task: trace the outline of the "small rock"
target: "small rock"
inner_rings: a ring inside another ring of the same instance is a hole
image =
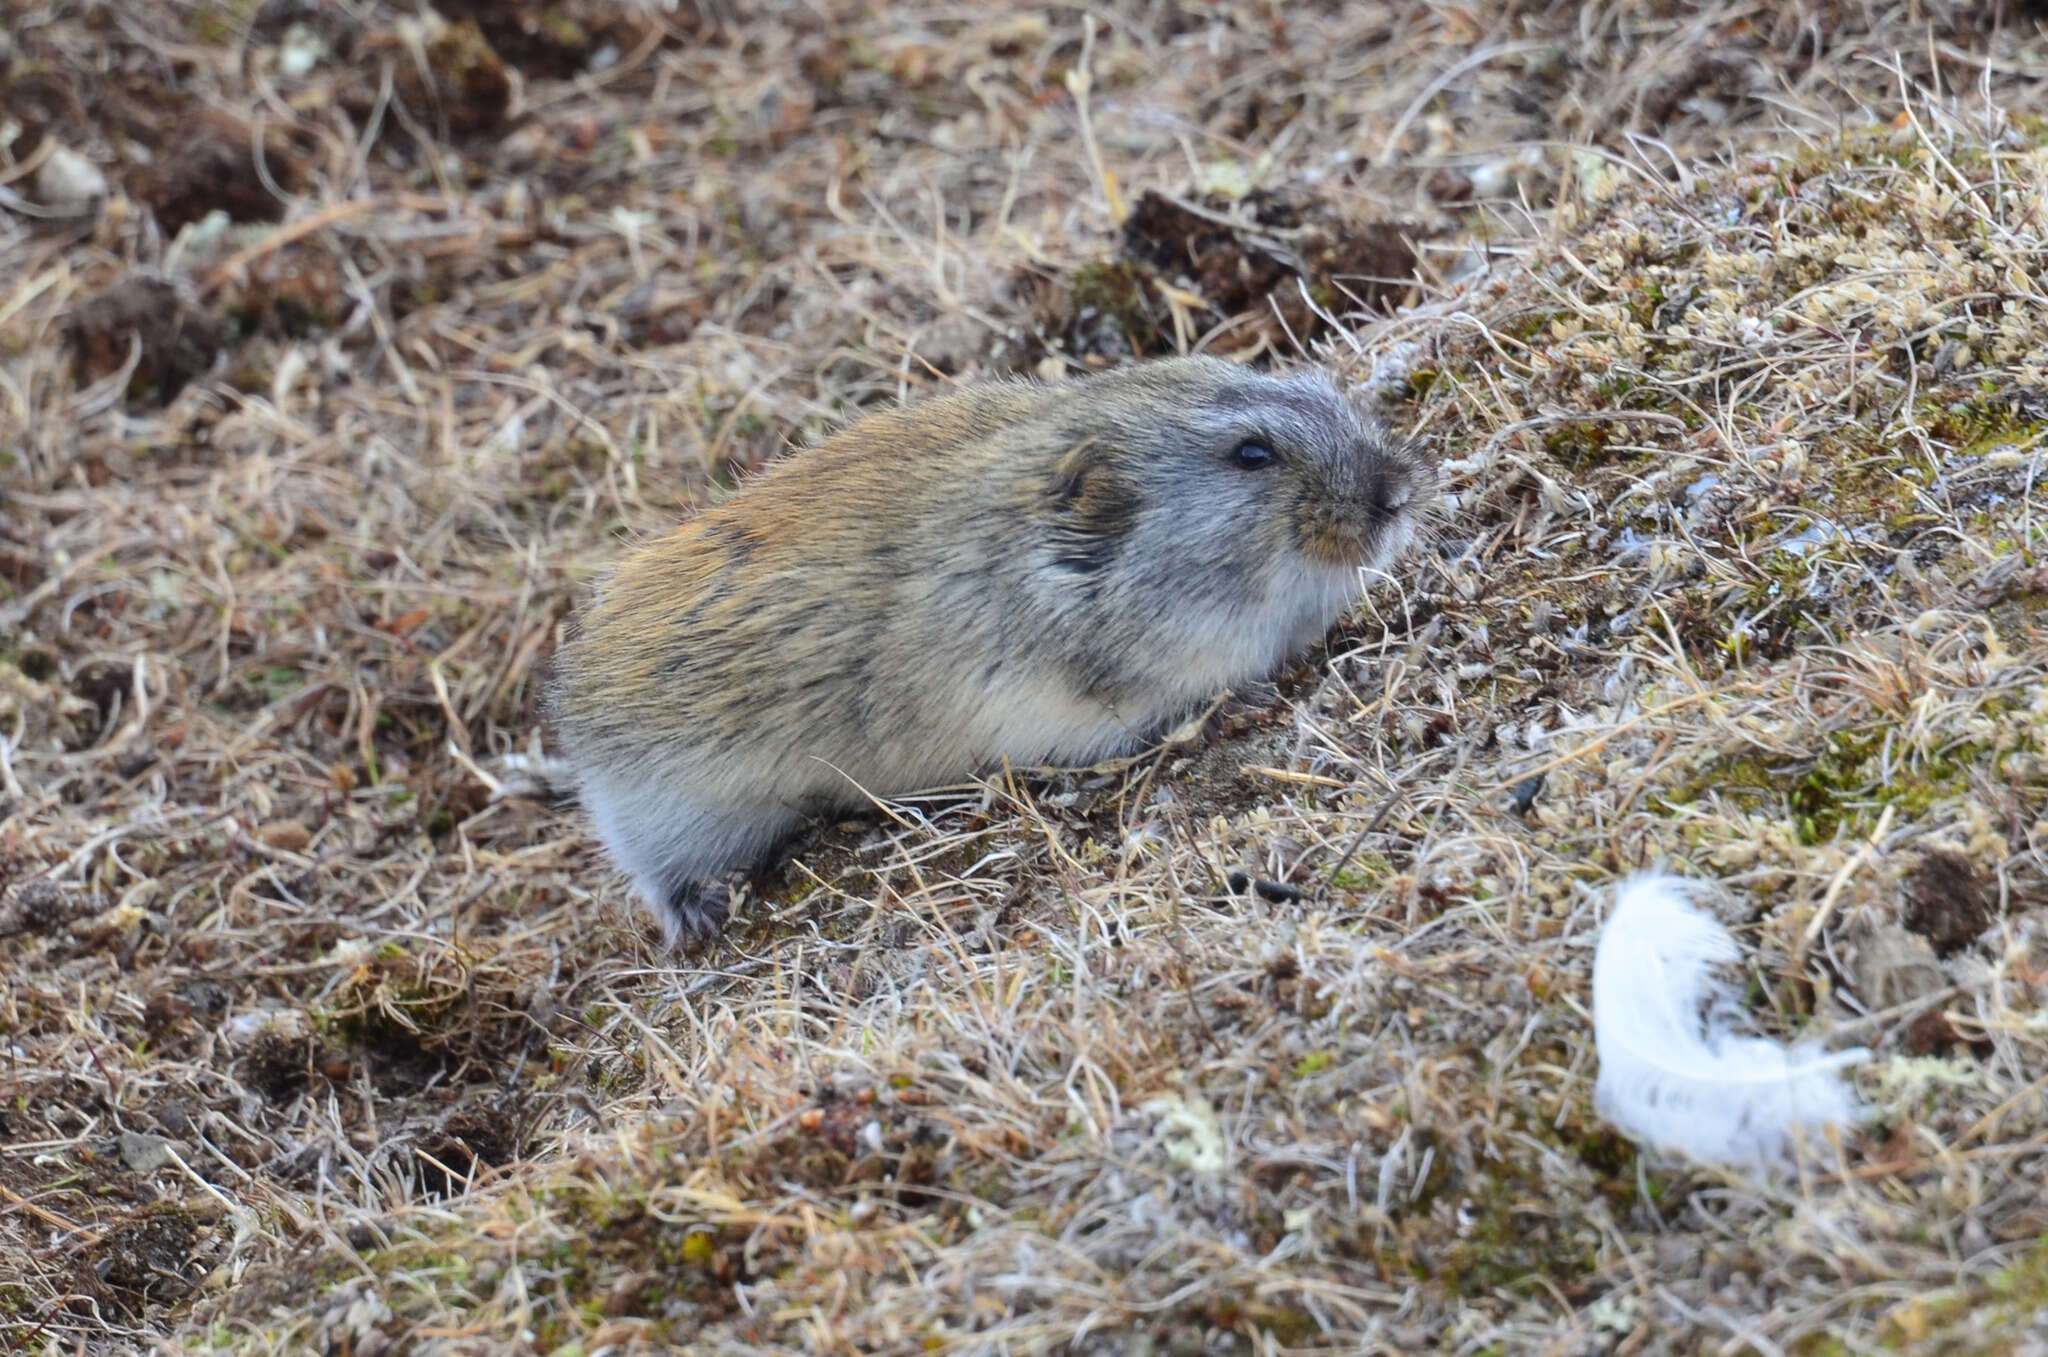
[[[1261,898],[1270,903],[1296,903],[1305,897],[1300,888],[1287,883],[1261,878],[1254,881],[1254,889]]]
[[[917,355],[943,374],[957,374],[975,367],[985,355],[993,336],[987,327],[965,315],[954,314],[940,318],[924,329],[914,344]]]
[[[1472,169],[1469,174],[1470,195],[1481,198],[1491,198],[1504,196],[1513,190],[1516,180],[1516,167],[1511,161],[1496,159],[1484,163]]]
[[[1881,1010],[1908,1003],[1941,989],[1947,982],[1931,946],[1924,938],[1896,926],[1878,925],[1856,938],[1852,970],[1857,994],[1870,1009]]]
[[[104,174],[87,158],[67,147],[57,146],[36,173],[35,186],[37,196],[44,205],[76,215],[84,214],[109,193],[109,184]]]
[[[181,1148],[176,1142],[164,1136],[124,1131],[118,1138],[119,1151],[123,1160],[132,1171],[141,1174],[149,1174],[172,1162],[174,1151]]]
[[[1515,784],[1510,790],[1510,800],[1516,811],[1525,816],[1529,814],[1545,783],[1545,775],[1539,773]]]
[[[312,1028],[309,1019],[298,1010],[259,1010],[242,1013],[226,1021],[220,1030],[230,1043],[245,1044],[267,1035],[286,1041],[300,1041],[310,1035]]]
[[[326,54],[326,43],[317,30],[304,23],[293,23],[284,31],[278,57],[278,67],[281,74],[292,79],[301,78],[310,72]]]
[[[300,821],[294,819],[270,822],[258,828],[256,836],[261,842],[272,848],[294,853],[303,851],[311,841],[311,831]]]

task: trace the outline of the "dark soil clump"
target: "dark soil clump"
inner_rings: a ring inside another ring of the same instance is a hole
[[[1216,194],[1189,200],[1149,190],[1140,196],[1122,228],[1117,255],[1076,270],[1041,296],[1042,327],[1049,343],[1077,358],[1119,360],[1178,352],[1209,332],[1217,352],[1250,355],[1308,342],[1328,329],[1328,317],[1390,310],[1416,287],[1418,227],[1389,220],[1355,221],[1327,198],[1303,187],[1253,192],[1237,202]]]
[[[171,282],[157,277],[133,274],[78,307],[71,318],[68,335],[80,384],[97,382],[121,371],[134,353],[136,361],[125,388],[130,400],[143,405],[166,405],[188,382],[208,371],[226,344],[221,324],[187,300]]]
[[[1939,850],[1924,855],[1905,881],[1906,900],[1903,918],[1904,926],[1928,939],[1938,956],[1950,956],[1972,943],[1991,923],[1993,911],[1982,882],[1969,860],[1954,852]]]

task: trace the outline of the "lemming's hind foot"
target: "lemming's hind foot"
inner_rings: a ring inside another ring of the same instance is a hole
[[[667,893],[661,902],[667,931],[674,942],[680,945],[692,947],[713,942],[719,937],[730,917],[733,900],[733,889],[723,882],[711,881],[684,882]]]

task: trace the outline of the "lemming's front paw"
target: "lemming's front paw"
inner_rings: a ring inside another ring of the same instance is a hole
[[[732,889],[723,882],[691,882],[681,886],[671,893],[665,903],[671,936],[680,946],[693,947],[714,942],[720,935],[730,916],[732,903]]]

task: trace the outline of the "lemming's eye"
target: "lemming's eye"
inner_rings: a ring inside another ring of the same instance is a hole
[[[1270,446],[1252,439],[1239,445],[1234,454],[1237,463],[1242,467],[1250,469],[1260,468],[1270,464],[1275,458]]]

